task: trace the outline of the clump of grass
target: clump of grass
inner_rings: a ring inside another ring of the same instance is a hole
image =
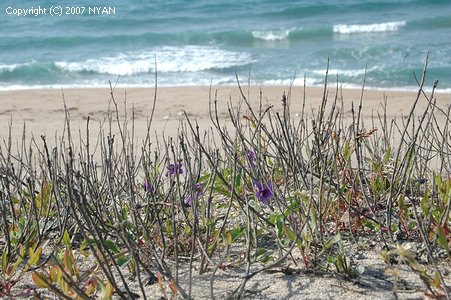
[[[259,273],[278,268],[287,273],[295,273],[300,270],[336,272],[347,278],[358,277],[366,270],[348,256],[349,247],[368,235],[388,251],[381,254],[394,276],[394,293],[396,297],[398,270],[388,258],[395,255],[408,262],[425,284],[425,292],[435,297],[450,296],[437,261],[450,258],[450,133],[449,129],[451,105],[445,111],[435,105],[434,90],[428,96],[423,89],[427,61],[416,97],[406,122],[387,121],[385,112],[371,120],[372,127],[366,127],[361,116],[364,85],[359,105],[352,108],[352,122],[345,124],[338,84],[333,99],[329,99],[326,74],[322,103],[317,113],[310,117],[303,110],[298,121],[293,117],[290,108],[292,104],[291,92],[281,95],[282,111],[263,106],[261,97],[257,107],[252,106],[236,78],[242,97],[237,108],[230,102],[228,113],[234,127],[226,128],[221,123],[217,109],[218,99],[209,97],[213,136],[200,130],[187,114],[176,138],[154,140],[150,137],[153,109],[148,124],[148,135],[139,146],[134,143],[134,118],[121,120],[113,88],[110,95],[114,109],[108,112],[106,125],[99,133],[99,143],[92,153],[88,118],[85,137],[75,146],[70,125],[70,115],[66,109],[65,136],[50,150],[45,137],[26,146],[24,137],[19,151],[13,153],[11,137],[0,150],[1,274],[1,294],[7,296],[21,295],[29,291],[14,291],[14,286],[29,270],[35,285],[32,292],[38,297],[48,291],[62,298],[137,298],[140,294],[146,299],[146,285],[158,283],[164,298],[192,298],[194,265],[200,274],[210,274],[210,294],[214,299],[216,273],[222,272],[232,275],[235,269],[245,269],[240,284],[231,288],[229,297],[241,298],[246,291],[246,283]],[[415,107],[420,98],[428,101],[427,109],[417,117]],[[408,253],[398,244],[407,242],[418,245],[416,254]],[[439,169],[430,168],[433,159],[443,161]],[[138,282],[140,291],[130,289],[130,280]],[[427,275],[425,264],[432,264],[434,275]],[[439,128],[439,114],[444,123]],[[182,267],[188,270],[188,274],[180,272]],[[92,159],[100,156],[98,164]]]

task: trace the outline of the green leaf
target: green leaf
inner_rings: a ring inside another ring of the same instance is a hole
[[[390,156],[390,147],[389,149],[388,147],[387,152],[383,160],[383,163],[385,163],[389,160]]]
[[[15,263],[9,274],[13,274],[15,270],[20,264],[22,261],[22,257],[24,256],[20,256]]]
[[[285,234],[291,241],[294,241],[296,238],[296,234],[288,227],[284,224],[283,223],[282,227]]]
[[[66,246],[66,247],[70,248],[70,237],[67,230],[66,229],[63,235],[63,241]]]
[[[85,238],[83,241],[83,242],[80,247],[80,252],[83,252],[87,245],[87,242]]]
[[[112,296],[114,292],[114,288],[109,281],[108,281],[106,285],[105,295],[104,293],[105,298],[103,299],[111,299],[111,295]]]
[[[64,253],[63,264],[69,271],[69,273],[72,277],[73,273],[72,272],[73,268],[72,268],[74,263],[73,256],[72,258],[71,251],[68,249],[66,249]]]
[[[103,240],[107,248],[115,253],[119,253],[120,252],[117,245],[113,242],[109,240]],[[93,239],[89,239],[92,244],[97,245],[97,240]],[[162,227],[163,231],[167,230],[164,226],[163,229]],[[173,231],[171,230],[173,229],[169,230],[167,231],[169,232]]]
[[[311,214],[311,222],[312,220],[311,225],[312,231],[315,231],[317,226],[317,220],[314,210]]]
[[[431,205],[428,194],[428,190],[426,188],[426,191],[421,203],[422,207],[423,210],[426,215],[429,215],[429,209]]]
[[[41,194],[38,194],[35,198],[35,203],[37,208],[39,209],[41,208],[41,204],[40,197],[41,199]]]
[[[243,168],[240,168],[238,173],[236,177],[235,183],[235,187],[238,188],[241,186],[242,169]]]
[[[22,257],[26,256],[25,255],[25,247],[21,244],[20,243],[19,249],[19,253],[20,255],[13,267],[11,271],[11,274],[15,272],[13,271],[19,266],[22,261]]]
[[[231,196],[231,193],[230,192],[220,188],[216,187],[212,188],[215,189],[213,190],[224,196],[229,197]]]
[[[215,207],[217,207],[217,209],[224,208],[228,207],[229,203],[224,203],[222,204],[221,204]]]
[[[349,186],[348,183],[344,183],[340,188],[340,194],[343,195],[344,195],[346,190],[347,190]]]
[[[210,177],[210,174],[205,174],[207,175],[204,175],[199,178],[199,182],[203,182],[207,181]]]
[[[405,201],[404,201],[405,199],[403,195],[400,195],[399,199],[398,202],[399,200],[399,205],[400,209],[405,210],[403,211],[407,211],[407,206],[405,205]]]
[[[283,229],[283,222],[281,218],[277,218],[275,223],[277,230],[278,238],[281,239],[282,239]]]
[[[270,157],[268,156],[267,160],[268,164],[268,165],[273,166],[274,164]]]
[[[187,234],[191,234],[191,227],[189,226],[187,226],[184,230],[185,233]]]
[[[127,220],[128,215],[128,211],[127,207],[123,206],[125,207],[122,207],[122,220],[120,221]]]
[[[268,256],[263,257],[261,261],[261,262],[265,264],[270,261],[273,261],[274,260],[272,256],[268,255]]]
[[[230,245],[232,243],[239,238],[244,235],[244,228],[242,227],[238,227],[234,229],[229,231],[228,234],[228,241]]]
[[[267,251],[267,250],[262,248],[260,250],[259,248],[256,252],[255,257],[258,257],[268,252]]]
[[[362,219],[362,225],[372,230],[376,229],[375,228],[375,226],[374,226],[372,221],[366,219]]]
[[[41,278],[41,276],[44,277],[43,275],[39,276],[38,273],[33,273],[32,276],[32,278],[36,285],[40,288],[47,288],[48,286],[47,282],[45,280]]]
[[[329,239],[325,244],[324,247],[318,255],[319,256],[323,255],[327,250],[328,249],[332,246],[338,243],[339,251],[339,253],[342,246],[341,236],[339,232],[338,234],[337,234]]]
[[[211,218],[208,222],[208,224],[212,231],[214,231],[217,222],[212,220]]]
[[[60,286],[62,291],[63,291],[63,293],[67,295],[69,292],[69,286],[67,281],[62,276],[59,278],[59,282],[58,282]]]
[[[341,236],[339,232],[338,234],[337,234],[329,239],[326,243],[325,245],[325,249],[327,249],[331,247],[333,245],[339,242],[340,240],[341,242]]]
[[[292,204],[290,204],[284,212],[283,215],[285,217],[297,212],[299,208],[301,203],[300,199],[296,199],[298,198],[295,196],[291,197],[289,197],[285,198],[286,203],[288,203],[292,202]],[[281,218],[282,218],[282,215],[277,215]]]
[[[345,272],[346,270],[346,268],[344,262],[342,258],[342,256],[337,256],[335,262],[336,268],[337,266],[337,271],[340,272]]]
[[[50,277],[48,278],[50,282],[56,282],[57,280],[58,272],[59,268],[57,267],[51,267],[50,270]]]
[[[285,247],[289,245],[290,244],[290,240],[285,238],[282,238],[281,240],[280,238],[280,242],[283,247]]]
[[[335,264],[335,257],[333,256],[328,256],[327,259],[328,263]]]
[[[275,215],[271,215],[268,219],[270,222],[275,224],[277,220],[282,219],[283,219],[283,216],[281,215],[273,214]]]
[[[116,262],[118,266],[122,266],[127,265],[130,261],[130,259],[125,257],[123,254],[122,256],[121,256],[118,258],[117,258]]]
[[[31,256],[25,268],[25,271],[28,271],[29,267],[30,266],[36,264],[39,260],[40,256],[42,252],[42,248],[39,247]]]
[[[444,231],[442,226],[438,225],[437,228],[438,242],[440,246],[444,248],[447,252],[448,256],[450,256],[449,246],[447,240],[445,236]]]
[[[113,242],[109,240],[104,240],[104,242],[109,250],[113,251],[115,253],[119,253],[118,245]]]
[[[338,242],[337,241],[338,251],[340,254],[344,254],[344,250],[343,243],[341,239],[341,235],[340,238]]]
[[[7,253],[5,250],[2,256],[2,274],[4,275],[6,271],[7,267]]]

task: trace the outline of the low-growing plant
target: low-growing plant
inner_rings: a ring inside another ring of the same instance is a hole
[[[66,229],[62,238],[66,249],[56,249],[53,261],[49,260],[44,263],[39,262],[39,257],[30,262],[30,265],[36,264],[37,268],[33,271],[32,278],[38,288],[44,288],[56,293],[60,296],[65,296],[74,299],[86,299],[86,297],[91,297],[98,296],[102,299],[110,299],[114,292],[114,289],[110,283],[102,279],[103,275],[99,271],[98,267],[86,269],[82,272],[80,269],[84,264],[84,259],[90,256],[85,250],[86,242],[80,248],[78,257],[76,258],[72,249],[69,235]],[[84,257],[80,261],[80,256]]]
[[[413,273],[419,276],[419,277],[424,284],[426,289],[424,293],[427,297],[434,298],[445,298],[447,294],[451,291],[449,287],[443,285],[436,270],[436,273],[432,275],[428,274],[427,269],[416,260],[414,255],[407,249],[398,243],[396,249],[388,251],[380,251],[380,255],[388,267],[386,273],[394,277],[394,281],[393,292],[397,299],[398,296],[398,278],[404,273],[400,270],[400,266],[405,263],[409,266]],[[395,266],[391,261],[396,261]]]
[[[134,110],[129,116],[124,98],[125,116],[121,117],[113,87],[111,101],[95,147],[90,142],[90,118],[86,123],[86,134],[79,133],[79,146],[72,135],[69,110],[65,107],[64,135],[50,151],[44,136],[41,147],[36,141],[26,147],[24,138],[19,153],[13,154],[10,140],[0,150],[1,286],[0,293],[5,296],[27,295],[30,290],[16,291],[18,282],[30,273],[38,291],[50,292],[61,298],[146,298],[148,284],[156,284],[165,299],[191,299],[195,267],[200,275],[211,272],[210,294],[213,298],[216,271],[231,275],[237,268],[243,271],[238,284],[230,288],[232,298],[242,298],[250,279],[260,273],[279,268],[286,270],[294,264],[296,274],[302,270],[340,273],[342,277],[357,277],[366,271],[364,267],[355,263],[349,254],[374,240],[388,251],[381,254],[394,278],[394,292],[396,296],[401,263],[405,261],[426,284],[428,295],[450,296],[437,261],[450,259],[451,233],[450,227],[451,181],[449,174],[450,132],[434,126],[440,122],[449,127],[451,107],[444,111],[435,104],[433,90],[429,96],[423,89],[425,71],[410,113],[402,122],[386,120],[386,106],[382,106],[383,114],[372,118],[370,127],[365,126],[362,115],[364,84],[359,105],[350,109],[350,120],[344,117],[346,109],[337,83],[335,96],[330,100],[327,74],[320,106],[310,114],[305,112],[306,97],[302,98],[302,111],[294,118],[291,90],[281,95],[281,107],[264,106],[260,97],[258,105],[253,105],[236,78],[241,97],[237,107],[230,99],[228,114],[231,126],[224,126],[217,107],[218,99],[209,99],[212,130],[203,133],[186,113],[176,138],[154,139],[151,135],[151,125],[157,98],[155,94],[146,135],[141,144],[135,144]],[[403,241],[417,244],[420,251],[414,255],[396,244]],[[416,122],[415,108],[421,96],[429,103]],[[430,166],[435,156],[446,162],[438,170]],[[426,272],[426,263],[414,256],[427,256],[432,272]],[[130,280],[137,282],[140,291],[133,291]],[[388,259],[394,256],[399,258],[396,266]]]
[[[0,295],[7,297],[17,297],[28,296],[30,293],[30,288],[19,292],[13,292],[14,287],[24,276],[26,269],[19,268],[22,262],[25,257],[25,248],[23,245],[19,245],[19,253],[11,257],[16,257],[15,263],[7,261],[9,260],[6,250],[3,254],[1,258],[1,264]],[[43,249],[38,249],[35,256],[33,251],[30,247],[30,255],[33,259],[33,261],[30,259],[29,263],[32,262],[38,258],[42,250]]]

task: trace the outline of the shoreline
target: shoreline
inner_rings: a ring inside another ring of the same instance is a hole
[[[43,86],[26,86],[0,87],[0,93],[5,92],[20,92],[34,90],[34,91],[43,90],[55,90],[59,91],[64,90],[84,90],[111,89],[107,86],[80,86],[76,85],[72,86],[52,86],[45,85]],[[406,93],[416,93],[419,89],[416,87],[389,87],[365,86],[365,91],[384,91]],[[161,85],[159,84],[157,88],[159,89],[176,88],[210,88],[210,85]],[[118,85],[116,89],[154,89],[154,85]],[[278,84],[265,83],[261,84],[251,84],[251,87],[284,87],[289,88],[290,84],[276,83]],[[345,85],[340,85],[339,88],[345,90],[357,90],[361,91],[362,87],[355,84],[349,84]],[[451,87],[442,88],[438,87],[434,90],[436,94],[451,94]],[[226,84],[212,85],[212,87],[219,88],[223,87],[224,88],[237,87],[236,82],[231,84]],[[307,85],[306,88],[311,89],[323,89],[324,85]],[[426,92],[432,92],[432,87],[425,84],[422,89]],[[303,84],[293,84],[292,88],[304,88]],[[242,87],[247,87],[247,81],[243,79],[240,83]],[[335,84],[329,84],[328,87],[335,89]]]

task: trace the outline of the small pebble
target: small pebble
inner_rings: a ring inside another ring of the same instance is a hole
[[[360,252],[358,253],[353,257],[358,260],[364,259],[364,257],[363,253]]]
[[[445,249],[441,249],[438,253],[438,257],[441,258],[446,258],[448,255],[446,250]]]

